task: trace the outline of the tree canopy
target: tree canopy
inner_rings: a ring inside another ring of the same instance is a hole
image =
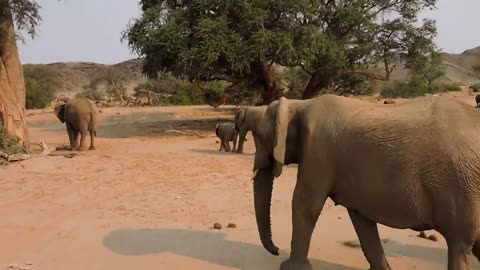
[[[35,0],[0,0],[0,22],[8,22],[13,20],[17,33],[21,32],[25,32],[32,37],[36,36],[37,29],[41,19],[39,12],[40,6]],[[4,23],[0,25],[0,42],[5,42],[13,36],[22,40],[22,36],[19,34],[11,33],[11,31],[8,24]]]
[[[283,0],[142,0],[140,4],[144,13],[127,28],[123,36],[135,52],[145,58],[144,73],[153,78],[165,72],[194,81],[222,80],[252,88],[260,87],[264,103],[268,103],[280,95],[282,87],[272,67],[278,65],[302,68],[311,76],[303,94],[304,99],[317,95],[322,88],[326,88],[350,75],[358,75],[375,80],[388,80],[391,73],[399,62],[416,63],[412,59],[427,55],[436,50],[433,41],[436,31],[434,20],[417,20],[420,10],[435,8],[436,0]],[[378,74],[370,71],[377,66],[383,66],[384,74]]]

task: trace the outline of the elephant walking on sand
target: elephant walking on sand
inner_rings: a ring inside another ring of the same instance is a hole
[[[88,149],[86,145],[87,132],[90,136],[90,150],[94,150],[95,148],[96,127],[97,119],[97,107],[93,102],[86,98],[81,97],[68,100],[66,103],[60,103],[55,106],[54,113],[62,123],[65,123],[69,138],[70,146],[71,150],[73,151],[77,150],[84,151]],[[80,136],[80,142],[78,145],[78,139]]]
[[[227,152],[231,152],[235,151],[238,138],[238,133],[236,129],[235,128],[235,124],[231,122],[223,122],[225,123],[220,123],[216,125],[216,133],[217,137],[221,140],[220,144],[220,147],[219,151],[222,151],[223,149]],[[233,149],[231,148],[230,147],[230,141],[233,142]]]
[[[480,116],[474,108],[460,102],[443,97],[423,97],[392,107],[349,98],[330,95],[324,95],[314,99],[301,101],[283,98],[270,104],[260,124],[261,129],[254,134],[256,151],[254,165],[254,201],[257,224],[261,241],[266,250],[275,255],[280,253],[272,241],[271,232],[270,206],[274,179],[281,175],[283,165],[298,164],[298,174],[292,202],[292,213],[293,231],[290,257],[280,265],[282,270],[308,270],[312,268],[307,257],[313,230],[327,198],[331,198],[336,204],[346,207],[371,270],[391,270],[384,252],[377,227],[378,223],[398,229],[410,229],[418,231],[435,229],[444,237],[448,245],[448,270],[470,270],[468,255],[472,252],[480,260],[480,143],[477,139],[480,133]]]
[[[261,106],[257,107],[252,107],[239,109],[235,116],[235,127],[239,134],[239,143],[236,153],[243,153],[244,142],[246,141],[246,135],[248,131],[255,133],[257,129],[261,119],[264,115],[264,114],[268,106]]]

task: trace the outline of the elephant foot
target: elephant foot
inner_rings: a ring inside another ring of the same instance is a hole
[[[79,147],[78,151],[87,151],[88,149],[89,148],[83,147]]]
[[[89,149],[90,150],[96,150],[96,147],[91,146]]]
[[[304,262],[296,262],[290,259],[287,260],[281,263],[280,270],[313,270],[313,268],[311,264],[308,260]]]

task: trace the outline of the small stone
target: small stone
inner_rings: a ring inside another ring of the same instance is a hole
[[[226,226],[229,228],[236,228],[236,224],[232,223],[230,223]]]
[[[338,220],[341,220],[342,218],[343,217],[338,217]]]
[[[219,223],[214,223],[213,228],[217,230],[218,230],[222,229],[222,225]]]
[[[26,262],[25,264],[30,266],[34,264],[30,262]]]
[[[437,242],[438,241],[438,237],[437,236],[432,234],[433,235],[428,236],[428,239],[432,241]]]
[[[19,270],[30,270],[30,268],[28,267],[20,267]]]
[[[418,236],[419,238],[423,238],[426,239],[427,237],[426,233],[423,231],[421,231]]]
[[[9,269],[18,269],[21,267],[19,265],[15,264],[11,264],[6,268]]]

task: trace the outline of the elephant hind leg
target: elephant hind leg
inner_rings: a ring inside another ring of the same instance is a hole
[[[95,150],[96,148],[95,140],[96,138],[96,132],[95,130],[91,130],[90,133],[90,150]]]
[[[73,151],[75,150],[76,137],[76,133],[71,126],[72,125],[66,124],[67,131],[69,139],[70,145],[70,150]]]
[[[386,258],[381,242],[378,230],[377,223],[374,222],[361,215],[357,212],[348,208],[348,212],[353,225],[360,242],[363,253],[370,265],[370,269],[387,270],[392,270]]]
[[[83,151],[88,150],[88,149],[86,145],[87,137],[87,133],[86,131],[82,131],[80,135],[80,145],[78,149],[79,151]]]

